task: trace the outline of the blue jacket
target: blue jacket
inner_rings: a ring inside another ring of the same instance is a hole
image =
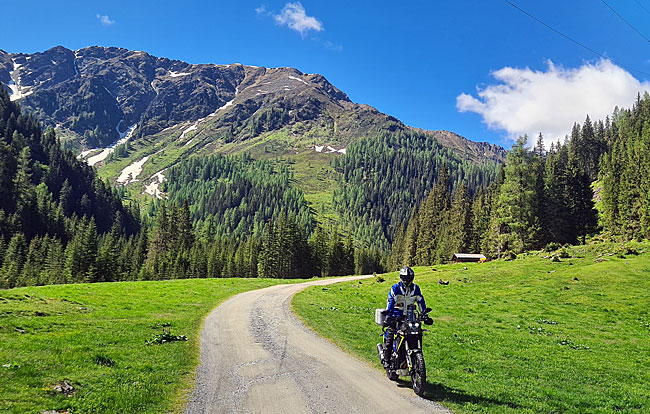
[[[388,294],[387,305],[386,309],[390,312],[390,315],[395,316],[406,315],[408,305],[410,304],[417,303],[419,307],[420,312],[424,312],[426,308],[425,300],[418,285],[414,283],[411,284],[410,288],[400,281],[392,286]]]

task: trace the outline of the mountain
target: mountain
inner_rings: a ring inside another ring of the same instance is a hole
[[[490,183],[496,176],[497,165],[505,160],[505,149],[494,145],[474,142],[449,131],[427,131],[410,127],[370,106],[352,102],[347,95],[318,74],[307,74],[293,68],[269,68],[240,65],[192,64],[119,48],[89,47],[73,51],[60,46],[44,52],[31,54],[0,52],[0,78],[12,101],[17,101],[46,127],[52,127],[65,147],[79,152],[79,157],[98,169],[100,177],[129,188],[133,196],[141,199],[150,195],[162,199],[164,191],[180,191],[176,195],[168,193],[169,199],[180,199],[181,182],[168,182],[183,177],[205,178],[185,169],[183,161],[195,157],[244,154],[252,160],[266,160],[280,164],[277,169],[263,167],[262,171],[286,171],[291,175],[290,185],[301,191],[318,221],[338,222],[352,230],[356,238],[386,248],[397,225],[406,221],[412,208],[422,200],[431,188],[440,167],[447,164],[456,183],[469,182],[470,190]],[[240,222],[249,224],[239,227],[242,234],[260,228],[273,214],[254,219],[237,215],[235,222],[215,224],[224,228],[237,228]],[[219,213],[217,207],[212,213],[199,204],[192,207],[194,223]],[[230,176],[226,171],[208,175],[216,183],[198,187],[209,189],[222,184],[217,177]],[[215,165],[231,165],[218,160]]]
[[[132,137],[176,134],[185,138],[193,131],[197,140],[210,135],[209,149],[215,149],[224,144],[243,141],[291,126],[289,136],[301,136],[300,143],[329,144],[344,147],[353,139],[374,135],[383,130],[403,130],[408,128],[395,118],[381,113],[372,107],[351,102],[347,95],[318,74],[305,74],[293,68],[269,68],[241,65],[189,64],[181,61],[155,57],[144,52],[111,47],[89,47],[73,51],[59,46],[44,52],[31,54],[0,52],[0,77],[12,100],[17,100],[46,126],[54,127],[60,136],[72,141],[80,149],[106,147],[124,137],[130,126],[136,125]],[[443,131],[430,132],[444,145],[466,154],[473,154],[476,158],[502,161],[505,153],[500,147],[484,143],[476,143]]]

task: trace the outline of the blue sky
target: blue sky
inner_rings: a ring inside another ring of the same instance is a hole
[[[588,112],[595,119],[611,113],[614,105],[630,107],[638,91],[650,90],[650,5],[650,0],[550,0],[546,1],[510,0],[515,5],[575,40],[614,61],[605,60],[548,29],[503,0],[414,1],[406,2],[366,1],[164,1],[21,1],[4,2],[0,48],[8,52],[37,52],[58,45],[76,49],[92,45],[117,46],[193,63],[239,63],[270,67],[291,66],[307,73],[321,73],[356,102],[368,104],[417,128],[450,130],[476,141],[487,141],[509,147],[516,135],[544,133],[549,143],[569,131],[573,121],[583,121]],[[628,22],[615,15],[608,5]]]

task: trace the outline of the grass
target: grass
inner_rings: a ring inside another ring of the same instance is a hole
[[[496,261],[483,264],[461,264],[416,268],[416,282],[420,284],[435,322],[424,337],[424,353],[427,365],[428,384],[425,397],[439,401],[459,413],[650,413],[650,252],[650,244],[626,245],[604,244],[567,249],[573,257],[554,262],[550,253],[529,254],[514,261]],[[374,323],[374,309],[384,307],[390,285],[398,280],[397,273],[390,273],[382,284],[379,279],[341,284],[331,287],[311,287],[294,298],[294,309],[312,327],[347,351],[369,361],[380,369],[375,350],[381,331]],[[451,281],[449,285],[438,284],[439,279]]]
[[[194,370],[198,362],[199,334],[203,319],[217,304],[236,293],[291,281],[263,279],[194,279],[154,282],[128,282],[48,286],[23,288],[0,291],[0,413],[39,413],[45,410],[67,410],[72,413],[146,413],[179,412],[183,408],[187,390],[191,388]],[[186,334],[189,340],[148,345],[146,341],[160,338]],[[75,388],[70,398],[53,390],[64,380]]]

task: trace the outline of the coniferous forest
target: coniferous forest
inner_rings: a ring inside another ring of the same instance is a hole
[[[611,117],[593,122],[588,116],[582,125],[574,124],[571,135],[546,149],[541,134],[532,148],[528,150],[527,137],[521,137],[513,146],[495,182],[479,189],[471,197],[466,183],[455,187],[446,168],[439,174],[434,188],[420,205],[412,211],[409,221],[396,231],[387,267],[394,268],[402,263],[429,264],[450,261],[454,252],[480,252],[491,258],[513,257],[518,253],[551,245],[584,243],[591,238],[610,240],[641,240],[650,237],[650,118],[650,98],[647,94],[639,97],[630,110],[615,109]]]
[[[343,184],[334,193],[334,205],[344,221],[354,233],[355,238],[367,244],[388,250],[395,233],[396,226],[406,221],[412,208],[421,202],[431,188],[442,166],[447,165],[450,172],[449,182],[452,189],[464,183],[472,192],[493,182],[497,178],[498,164],[494,162],[486,162],[481,165],[462,159],[450,149],[442,146],[430,135],[414,131],[399,131],[397,132],[386,132],[374,139],[363,139],[350,146],[346,156],[334,159],[333,166],[341,173]]]
[[[268,163],[244,157],[216,157],[186,160],[170,170],[166,190],[170,195],[170,200],[150,206],[155,216],[153,225],[148,226],[140,215],[141,208],[135,203],[125,206],[119,197],[124,191],[100,180],[93,169],[75,158],[74,154],[63,149],[52,130],[42,131],[37,121],[24,114],[3,89],[0,93],[0,264],[0,287],[64,283],[206,277],[303,277],[368,273],[382,270],[380,251],[359,247],[335,227],[326,229],[316,225],[300,191],[289,185],[290,173]]]
[[[567,139],[545,148],[541,135],[532,146],[522,136],[508,153],[506,165],[487,163],[479,165],[465,161],[427,135],[415,132],[387,132],[374,139],[366,138],[349,145],[348,154],[334,159],[333,166],[341,175],[333,201],[340,218],[339,225],[325,227],[316,221],[300,189],[292,185],[292,175],[284,165],[243,156],[188,157],[169,169],[163,188],[169,198],[151,203],[147,209],[125,199],[122,187],[114,188],[99,179],[94,170],[62,147],[51,128],[43,132],[36,120],[25,114],[2,90],[0,100],[0,287],[64,283],[204,277],[305,277],[377,272],[410,264],[429,264],[448,261],[455,252],[480,252],[491,258],[511,257],[521,252],[553,245],[585,243],[593,239],[629,240],[650,238],[650,96],[639,97],[630,109],[615,109],[611,117],[593,122],[588,116],[582,125],[576,123]]]

